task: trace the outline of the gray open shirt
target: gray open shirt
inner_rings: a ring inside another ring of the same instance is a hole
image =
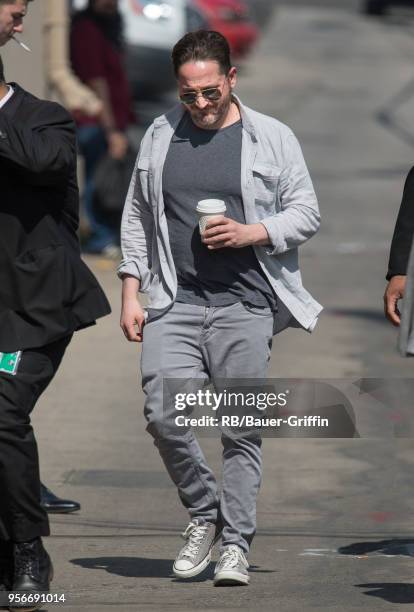
[[[252,247],[261,267],[278,297],[279,312],[275,316],[274,334],[289,326],[299,326],[309,331],[313,330],[322,307],[303,287],[298,263],[298,247],[316,233],[320,224],[318,204],[310,176],[297,139],[288,127],[275,119],[257,112],[243,105],[237,96],[233,96],[240,109],[243,127],[241,165],[242,194],[246,223],[251,224],[261,222],[266,228],[272,245]],[[169,242],[168,228],[164,208],[162,180],[163,168],[172,136],[186,110],[180,103],[166,114],[158,117],[148,129],[141,143],[125,204],[121,227],[121,242],[123,258],[118,268],[118,275],[130,274],[140,280],[140,292],[148,294],[148,312],[150,317],[161,314],[173,304],[177,289],[177,279]]]

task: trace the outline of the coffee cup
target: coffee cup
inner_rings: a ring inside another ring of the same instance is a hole
[[[199,225],[200,233],[204,232],[208,223],[210,219],[220,216],[224,215],[226,211],[226,206],[224,200],[214,199],[206,199],[198,202],[198,203],[196,208],[199,220]]]

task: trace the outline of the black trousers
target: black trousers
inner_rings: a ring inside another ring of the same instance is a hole
[[[55,375],[72,336],[71,335],[40,348],[24,350],[17,373],[13,376],[0,372],[0,540],[11,540],[17,542],[24,542],[40,536],[47,536],[50,532],[47,514],[40,505],[40,487],[39,464],[37,445],[30,419],[30,415],[38,399]]]

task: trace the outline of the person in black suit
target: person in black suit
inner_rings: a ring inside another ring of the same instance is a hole
[[[96,279],[81,259],[77,234],[79,201],[76,171],[76,134],[75,127],[67,111],[55,103],[38,99],[14,83],[5,84],[3,66],[0,60],[0,351],[4,354],[17,354],[9,360],[18,364],[16,373],[0,372],[0,589],[29,592],[48,591],[52,572],[51,560],[43,547],[41,537],[49,535],[48,517],[40,502],[39,466],[36,442],[30,420],[30,414],[35,404],[54,376],[74,332],[94,324],[96,319],[110,313],[110,306]]]
[[[32,0],[0,0],[0,47],[8,43],[17,34],[23,33],[23,21],[27,13],[28,3]],[[55,494],[41,482],[41,501],[45,510],[50,513],[68,513],[80,510],[80,505],[77,501],[62,499],[55,495]]]
[[[388,269],[386,279],[389,281],[384,294],[384,310],[386,318],[394,325],[399,327],[401,320],[401,314],[398,307],[398,303],[404,296],[406,285],[408,263],[414,234],[414,166],[409,172],[405,183],[402,200],[395,227],[391,245]]]

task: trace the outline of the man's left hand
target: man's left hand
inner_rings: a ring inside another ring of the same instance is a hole
[[[242,224],[226,217],[217,217],[209,221],[205,231],[202,235],[202,240],[209,250],[215,250],[226,247],[235,248],[241,248],[254,245],[267,245],[271,243],[266,229],[264,225],[260,223],[252,224]]]

